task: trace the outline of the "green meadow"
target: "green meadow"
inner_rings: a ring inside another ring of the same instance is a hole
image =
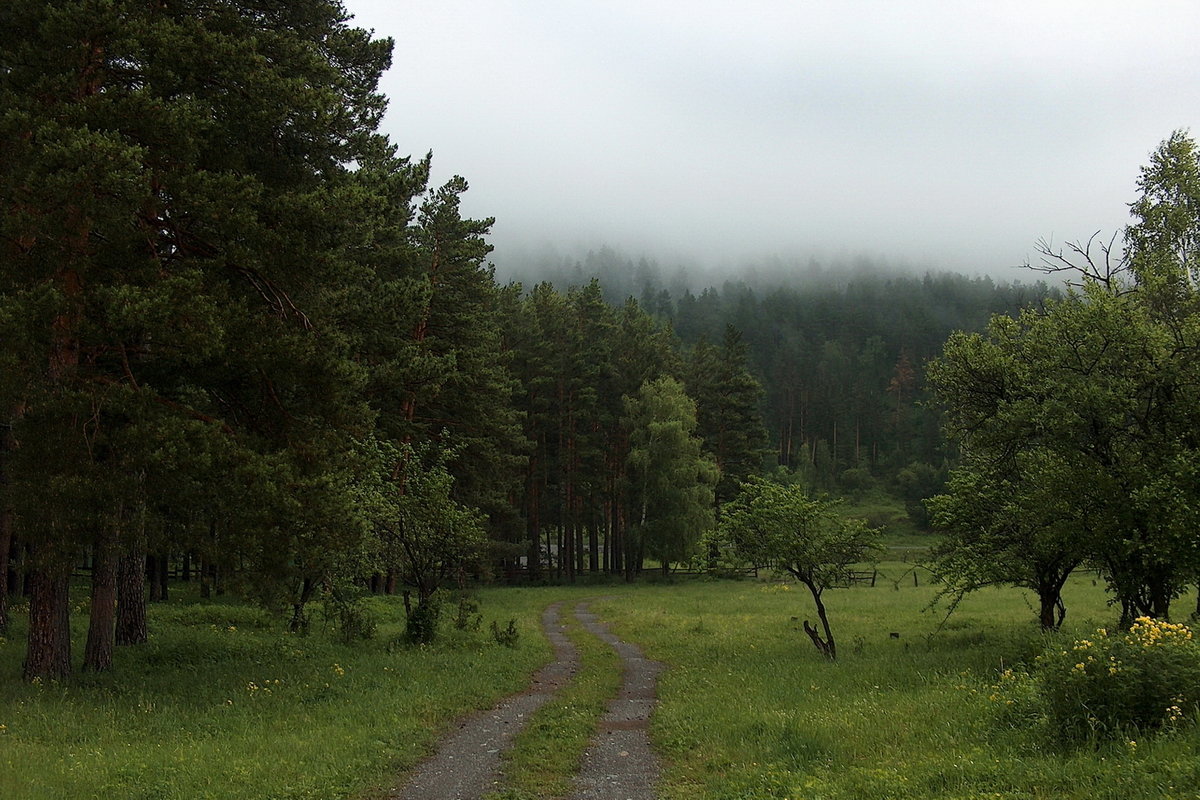
[[[644,643],[648,655],[672,665],[660,680],[660,705],[651,733],[668,762],[663,800],[758,798],[1092,798],[1200,797],[1200,740],[1191,727],[1154,740],[1063,751],[1030,726],[1006,724],[989,690],[1004,669],[1029,663],[1045,646],[1111,624],[1115,614],[1089,576],[1076,576],[1064,592],[1069,614],[1064,631],[1050,638],[1037,631],[1030,595],[1011,589],[987,590],[967,598],[947,620],[945,608],[928,609],[935,591],[923,585],[914,589],[906,565],[888,562],[876,587],[828,591],[827,604],[839,645],[838,663],[820,659],[800,627],[812,603],[804,589],[788,583],[748,582],[648,588],[597,605],[621,636]]]
[[[115,671],[59,684],[24,684],[18,679],[24,631],[19,622],[0,646],[0,798],[368,798],[382,796],[458,716],[520,689],[552,652],[538,632],[538,615],[548,603],[564,599],[564,620],[582,652],[577,681],[538,713],[506,760],[515,785],[503,796],[548,798],[565,794],[579,753],[616,682],[619,663],[608,648],[581,630],[569,613],[579,600],[596,596],[593,606],[619,634],[670,666],[660,679],[660,706],[652,723],[652,737],[665,760],[663,800],[759,798],[1166,798],[1200,797],[1200,739],[1190,725],[1160,736],[1064,750],[1033,726],[1006,722],[989,689],[1003,669],[1028,663],[1045,647],[1111,624],[1115,614],[1089,575],[1075,576],[1064,593],[1069,613],[1064,633],[1049,637],[1037,632],[1030,598],[1021,591],[997,588],[968,597],[949,619],[922,577],[914,587],[911,564],[882,563],[876,587],[829,590],[826,600],[841,654],[837,664],[822,660],[799,627],[811,608],[807,591],[791,583],[754,580],[480,590],[482,626],[457,630],[447,619],[439,641],[423,649],[398,646],[404,611],[399,598],[370,598],[367,606],[380,624],[374,639],[342,645],[318,615],[308,636],[286,635],[284,621],[249,606],[184,597],[152,606],[150,644],[120,650]],[[521,634],[515,648],[495,643],[489,625],[515,618]],[[1182,616],[1195,602],[1185,596],[1177,607]]]
[[[23,648],[23,622],[14,628],[0,654],[0,798],[180,798],[355,798],[387,785],[428,751],[438,733],[456,717],[524,687],[530,673],[549,658],[551,649],[535,628],[545,594],[516,590],[482,592],[484,621],[477,632],[447,626],[436,648],[395,647],[402,628],[403,608],[399,597],[369,599],[366,604],[379,621],[376,637],[349,645],[338,642],[332,621],[325,631],[319,612],[308,636],[286,634],[286,622],[247,605],[186,600],[150,605],[151,639],[145,646],[118,649],[114,671],[100,676],[74,678],[68,684],[24,684],[18,679]],[[502,627],[515,616],[522,635],[515,649],[494,643],[487,623],[496,619]]]

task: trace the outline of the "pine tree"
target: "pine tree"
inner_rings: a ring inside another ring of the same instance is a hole
[[[363,429],[365,408],[353,401],[358,379],[348,365],[325,290],[346,268],[337,240],[355,202],[350,166],[383,146],[373,132],[385,105],[375,88],[391,45],[347,26],[341,5],[323,0],[300,0],[254,14],[233,2],[139,4],[13,0],[0,13],[7,35],[0,47],[0,141],[0,259],[0,320],[7,353],[0,402],[13,423],[9,493],[17,534],[30,546],[35,576],[26,677],[61,678],[69,669],[66,574],[81,548],[104,549],[114,527],[121,542],[125,508],[185,510],[163,495],[146,504],[126,477],[158,471],[220,478],[218,485],[253,487],[252,512],[236,528],[251,533],[242,550],[263,569],[285,567],[276,521],[296,517],[293,529],[310,540],[333,514],[325,456],[343,447],[345,432]],[[205,513],[234,514],[247,507],[227,503]],[[93,621],[107,628],[112,618],[104,612]],[[162,532],[177,528],[154,519]],[[88,667],[104,668],[102,655]]]
[[[721,474],[716,490],[716,499],[719,504],[732,500],[737,494],[738,488],[749,476],[760,472],[766,451],[767,436],[759,409],[759,403],[763,393],[761,385],[749,370],[747,349],[738,330],[727,324],[722,346],[713,346],[703,339],[692,349],[686,370],[688,392],[697,402],[697,432],[703,440],[705,452],[712,456]]]

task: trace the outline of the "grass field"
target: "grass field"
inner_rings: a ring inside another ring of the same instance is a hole
[[[1015,590],[990,590],[969,598],[948,621],[943,612],[925,611],[934,590],[903,582],[828,592],[827,601],[841,656],[836,665],[821,660],[800,629],[800,619],[811,615],[808,593],[793,585],[752,582],[647,588],[597,606],[622,637],[643,643],[649,656],[673,665],[660,682],[661,707],[653,722],[652,736],[669,761],[663,798],[670,800],[765,798],[1160,798],[1200,796],[1200,742],[1194,729],[1158,740],[1061,753],[1028,729],[1007,729],[996,723],[988,688],[1003,668],[1030,661],[1047,642],[1034,626],[1029,597]],[[1087,633],[1113,620],[1102,593],[1087,576],[1074,579],[1065,592],[1070,615],[1062,637]],[[884,572],[901,573],[902,564],[883,564]]]
[[[303,637],[283,633],[284,622],[246,605],[185,600],[151,605],[151,641],[145,646],[118,649],[115,671],[99,677],[82,676],[62,685],[25,685],[18,680],[23,647],[23,621],[0,648],[0,798],[155,798],[318,798],[359,797],[414,764],[452,718],[524,687],[531,672],[551,656],[549,646],[536,630],[543,594],[515,590],[481,592],[485,621],[479,632],[448,629],[438,646],[422,649],[388,647],[401,631],[403,612],[400,598],[373,598],[367,601],[381,622],[376,639],[348,646],[338,643],[315,622],[313,632]],[[502,647],[493,641],[487,623],[495,618],[502,626],[515,615],[522,632],[517,648]],[[76,619],[77,633],[82,634],[84,619]]]
[[[667,662],[651,736],[667,761],[663,800],[802,798],[1200,798],[1200,740],[1194,727],[1154,740],[1059,752],[1032,731],[998,725],[987,690],[1002,668],[1030,660],[1048,642],[1035,628],[1028,597],[1015,590],[990,590],[969,598],[947,622],[942,611],[926,611],[934,589],[912,584],[910,564],[886,563],[877,586],[830,591],[826,598],[841,658],[835,665],[822,660],[799,628],[811,605],[806,591],[792,584],[755,581],[482,590],[479,595],[485,619],[480,631],[446,630],[442,641],[426,649],[388,647],[400,631],[403,610],[395,597],[368,600],[381,625],[376,639],[347,647],[319,628],[303,638],[282,633],[282,622],[248,606],[186,599],[152,607],[152,640],[147,646],[119,650],[116,671],[56,685],[26,685],[17,680],[23,643],[19,624],[0,647],[0,796],[4,798],[362,798],[376,796],[419,758],[454,717],[523,687],[529,674],[550,655],[550,646],[536,633],[539,611],[552,601],[614,595],[592,605],[622,638],[642,644],[649,657]],[[551,762],[538,753],[577,752],[605,694],[615,686],[616,660],[581,630],[571,630],[584,655],[579,683],[534,721],[509,763],[517,771],[530,770],[513,796],[549,796],[537,787],[569,775],[571,757]],[[1083,575],[1067,587],[1067,638],[1113,622],[1102,591]],[[523,634],[516,649],[492,642],[487,622],[516,617]]]

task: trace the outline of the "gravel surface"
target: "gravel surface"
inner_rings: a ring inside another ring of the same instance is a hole
[[[499,788],[501,762],[500,755],[534,712],[549,700],[579,669],[578,651],[563,632],[559,619],[560,604],[553,604],[542,615],[542,626],[555,650],[555,660],[536,673],[529,689],[520,694],[511,696],[489,711],[477,713],[459,721],[456,729],[444,738],[433,755],[419,765],[403,787],[389,796],[390,800],[478,800],[484,793]]]
[[[659,761],[649,745],[648,722],[656,702],[657,677],[664,667],[661,663],[646,659],[636,645],[624,642],[611,633],[589,610],[586,602],[576,607],[576,615],[585,628],[614,647],[623,660],[624,666],[623,684],[619,693],[609,704],[606,714],[601,718],[598,731],[584,754],[580,773],[576,778],[571,800],[654,800],[656,796],[654,789],[660,774]]]

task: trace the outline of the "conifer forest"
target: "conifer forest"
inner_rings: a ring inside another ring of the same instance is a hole
[[[437,180],[433,154],[410,154],[380,128],[388,103],[378,85],[400,43],[360,28],[338,2],[6,0],[0,8],[0,567],[0,647],[21,650],[19,671],[0,681],[65,682],[120,672],[121,649],[143,647],[155,633],[155,606],[176,595],[247,602],[295,637],[331,618],[347,641],[370,636],[367,605],[392,596],[404,609],[397,647],[432,647],[457,609],[460,629],[473,611],[472,587],[601,586],[598,596],[648,582],[665,597],[674,581],[738,581],[758,569],[799,583],[823,627],[803,622],[823,664],[862,651],[862,637],[841,636],[839,589],[876,579],[882,562],[905,562],[905,580],[952,610],[986,588],[1017,587],[1031,599],[1014,617],[1050,637],[1064,625],[1073,581],[1089,576],[1120,630],[1165,641],[1186,629],[1152,627],[1188,614],[1200,569],[1200,151],[1189,132],[1167,130],[1140,170],[1128,227],[1114,235],[1061,246],[1040,242],[1035,260],[1001,279],[952,271],[784,262],[777,271],[720,278],[610,246],[525,262],[501,277],[492,261],[494,219],[467,215],[468,179]],[[1103,737],[1099,723],[1078,723],[1057,694],[1041,718],[1061,739]],[[1196,715],[1200,659],[1168,691],[1176,716]],[[1121,736],[1170,725],[1154,717],[1121,718]],[[628,616],[623,636],[654,627]]]

